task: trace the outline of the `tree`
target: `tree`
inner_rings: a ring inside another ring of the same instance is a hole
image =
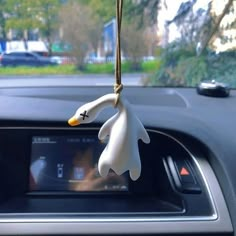
[[[197,55],[200,56],[204,52],[206,52],[206,48],[212,47],[214,39],[221,37],[225,29],[221,24],[224,19],[232,7],[232,11],[234,11],[234,6],[233,4],[234,0],[220,1],[222,0],[209,1],[208,8],[207,10],[200,9],[194,12],[193,8],[197,1],[193,1],[183,2],[180,7],[176,15],[173,20],[169,21],[166,25],[167,29],[165,30],[168,31],[173,23],[178,27],[178,32],[181,36],[178,41],[180,47],[188,47],[197,48]],[[215,8],[217,5],[221,5],[220,13],[215,14]],[[233,25],[234,24],[228,25],[226,26],[232,29]],[[229,17],[236,19],[233,14]]]
[[[158,44],[157,29],[156,25],[151,26],[147,27],[144,30],[144,36],[145,36],[144,38],[145,44],[147,48],[148,52],[146,55],[147,56],[153,56],[155,54],[155,50],[156,50]]]
[[[102,26],[101,22],[91,8],[85,5],[80,4],[75,1],[70,1],[66,5],[62,7],[60,14],[60,22],[63,29],[63,39],[71,45],[73,49],[71,54],[76,57],[78,66],[79,69],[83,70],[85,66],[85,58],[89,50],[93,49],[97,49],[99,41],[101,37],[102,33]]]
[[[6,7],[7,3],[7,0],[0,0],[0,38],[3,38],[1,39],[6,40],[7,35],[6,28],[7,11]]]
[[[180,35],[180,40],[167,44],[163,51],[162,58],[162,63],[161,67],[153,78],[151,83],[162,85],[169,85],[194,86],[204,79],[214,79],[217,81],[223,81],[232,84],[234,83],[235,73],[235,56],[234,49],[236,48],[235,43],[236,35],[235,31],[236,23],[236,17],[235,13],[236,5],[236,0],[216,0],[207,2],[210,4],[205,5],[206,8],[193,9],[194,5],[197,1],[186,2],[182,3],[177,14],[172,21],[177,26],[174,31],[175,35],[177,30]],[[197,45],[197,58],[195,49]]]
[[[34,1],[28,0],[7,0],[7,5],[6,7],[9,13],[9,16],[6,22],[6,26],[7,30],[12,29],[18,30],[18,37],[23,39],[24,35],[24,31],[29,31],[30,29],[37,28],[38,25],[40,21],[37,17],[37,12],[35,8]]]
[[[51,56],[52,38],[53,32],[58,24],[58,14],[60,5],[60,1],[58,0],[33,0],[34,6],[37,10],[38,14],[37,15],[38,20],[39,18],[39,23],[37,27],[38,27],[44,37],[46,37],[48,43],[49,53]]]
[[[175,16],[172,20],[167,21],[165,25],[165,36],[166,40],[165,45],[169,43],[169,38],[172,39],[172,43],[174,40],[176,44],[179,48],[188,48],[195,51],[196,46],[200,47],[202,42],[208,34],[209,29],[211,25],[210,8],[204,9],[200,8],[196,10],[194,8],[196,1],[188,1],[181,3],[177,12]],[[168,9],[168,6],[165,7]]]
[[[8,13],[9,17],[6,20],[6,29],[14,29],[18,31],[18,37],[27,40],[28,36],[25,39],[24,31],[28,34],[30,30],[34,29],[38,29],[47,40],[49,45],[49,54],[51,51],[51,37],[56,25],[57,21],[57,17],[60,5],[60,0],[37,0],[31,1],[33,0],[7,0],[7,5],[6,3],[5,9]]]
[[[88,6],[93,9],[93,11],[96,15],[100,16],[99,17],[102,21],[102,23],[105,23],[109,21],[116,16],[116,0],[76,0],[81,4],[83,4]]]
[[[124,55],[129,59],[131,63],[132,69],[137,70],[141,69],[140,68],[140,63],[142,59],[142,57],[148,55],[148,50],[147,45],[146,43],[143,29],[137,29],[137,27],[134,23],[132,24],[127,24],[127,23],[122,26],[121,40],[121,44]]]
[[[124,17],[131,21],[135,18],[136,22],[138,22],[138,27],[142,27],[146,25],[152,25],[156,24],[157,18],[158,7],[160,0],[135,0],[137,1],[131,0],[125,0],[124,3]]]
[[[200,53],[201,55],[210,43],[216,33],[220,31],[220,25],[222,21],[229,11],[231,7],[234,12],[235,9],[233,4],[234,0],[228,0],[227,4],[225,4],[225,5],[222,12],[218,17],[216,16],[211,16],[213,17],[212,24],[213,22],[211,29],[204,42],[203,43],[202,49],[201,49]],[[234,27],[234,24],[236,24],[236,17],[234,17],[234,20],[231,26],[232,27]]]
[[[151,25],[155,24],[156,22],[158,5],[160,0],[123,0],[123,18],[131,22],[135,20],[139,23],[138,26],[141,27],[146,24]],[[81,4],[83,4],[92,7],[94,11],[101,19],[103,23],[105,23],[109,21],[116,16],[116,0],[76,0]]]

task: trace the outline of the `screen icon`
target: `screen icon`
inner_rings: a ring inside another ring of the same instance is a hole
[[[83,180],[85,176],[84,169],[85,168],[78,167],[74,167],[73,171],[74,179],[79,180]]]
[[[62,164],[57,164],[57,177],[59,178],[63,178],[63,169],[64,165]]]

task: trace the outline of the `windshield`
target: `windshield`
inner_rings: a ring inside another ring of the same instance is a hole
[[[123,81],[124,85],[141,86],[169,86],[194,87],[202,81],[207,80],[213,80],[226,83],[232,87],[236,88],[236,0],[124,0],[121,39],[121,52]],[[92,86],[97,85],[111,85],[115,82],[114,77],[116,48],[116,0],[0,0],[0,77],[6,79],[13,76],[16,80],[22,76],[29,76],[31,80],[50,75],[52,79],[64,78],[73,79],[77,80],[80,85]]]

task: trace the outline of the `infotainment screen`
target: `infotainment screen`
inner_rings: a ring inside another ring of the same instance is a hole
[[[110,171],[107,177],[103,178],[99,175],[97,166],[99,157],[105,147],[106,143],[101,143],[96,136],[33,136],[32,139],[30,173],[30,191],[75,191],[79,192],[96,191],[128,191],[128,179],[126,175],[118,176],[114,172]]]

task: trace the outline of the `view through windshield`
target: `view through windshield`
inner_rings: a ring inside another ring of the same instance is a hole
[[[177,86],[186,87],[195,86],[203,80],[215,80],[229,84],[232,88],[236,88],[236,0],[124,0],[121,39],[122,61],[122,69],[124,84],[138,86]],[[47,76],[78,79],[81,85],[105,85],[114,83],[115,54],[116,38],[116,0],[0,0],[0,78],[4,78],[28,76],[33,79],[42,79]]]

